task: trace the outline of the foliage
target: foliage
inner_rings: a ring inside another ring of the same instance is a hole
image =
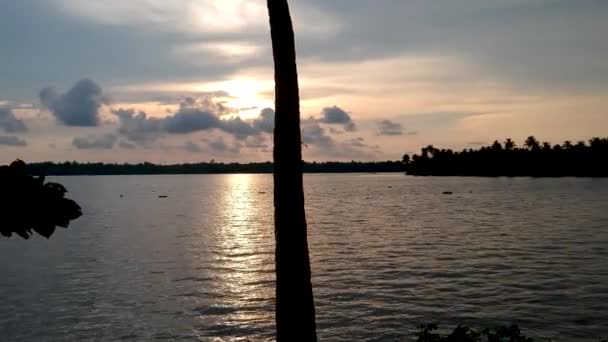
[[[553,145],[548,142],[540,143],[535,137],[531,136],[524,141],[523,148],[517,148],[513,140],[508,139],[502,144],[496,140],[491,146],[484,146],[477,150],[467,149],[460,152],[455,152],[449,149],[438,149],[431,145],[422,148],[420,155],[404,155],[402,161],[407,173],[411,175],[434,176],[513,176],[558,177],[568,176],[587,177],[608,177],[608,138],[591,138],[588,143],[580,141],[575,144],[567,140],[562,145]]]
[[[66,190],[60,183],[46,182],[44,177],[35,178],[27,174],[27,167],[23,161],[18,160],[7,166],[0,166],[0,188],[2,192],[0,203],[3,213],[2,221],[0,225],[0,234],[8,238],[14,233],[25,239],[29,238],[34,232],[48,238],[54,233],[56,226],[67,228],[70,222],[82,215],[80,206],[74,201],[64,197]]]
[[[438,330],[438,326],[434,324],[430,324],[426,325],[421,325],[417,334],[417,342],[478,342],[482,341],[493,342],[533,342],[533,339],[522,335],[518,325],[503,326],[492,329],[485,329],[480,332],[462,325],[458,325],[453,332],[446,336],[442,336],[436,332]]]
[[[28,164],[28,173],[34,175],[135,175],[158,174],[213,174],[236,173],[272,173],[274,169],[272,162],[250,163],[243,164],[239,163],[220,163],[212,161],[208,162],[187,164],[162,165],[149,163],[126,164],[87,163],[69,162],[57,163],[49,162]],[[336,173],[359,172],[404,172],[403,164],[399,161],[371,162],[352,162],[303,162],[303,171],[309,173]]]

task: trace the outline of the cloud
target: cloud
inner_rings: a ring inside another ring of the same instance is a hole
[[[133,109],[119,109],[111,111],[119,118],[119,125],[118,132],[127,138],[128,140],[136,142],[145,142],[154,140],[158,138],[162,132],[162,128],[161,119],[149,118],[145,112],[141,111],[137,112]]]
[[[220,119],[215,114],[195,108],[183,108],[174,115],[167,117],[161,120],[162,127],[166,132],[176,134],[186,134],[220,127]]]
[[[322,117],[319,121],[326,124],[339,124],[343,125],[346,131],[356,131],[356,126],[353,121],[350,115],[346,111],[336,106],[331,107],[327,107],[322,110]]]
[[[249,148],[260,149],[265,150],[269,148],[269,146],[267,142],[266,137],[262,135],[257,135],[255,136],[249,137],[249,138],[245,140],[244,145],[245,143],[245,147]]]
[[[369,148],[369,145],[365,144],[365,139],[361,137],[356,137],[358,138],[354,138],[346,140],[344,143],[355,147],[368,148]]]
[[[225,142],[224,137],[220,136],[208,144],[209,148],[215,152],[223,153],[238,154],[240,153],[241,144],[235,144],[231,146]]]
[[[238,139],[243,140],[250,136],[260,134],[260,130],[256,129],[252,124],[243,120],[239,117],[226,120],[221,120],[218,128],[224,131],[233,135]]]
[[[0,135],[0,145],[13,146],[27,146],[26,141],[16,136],[12,135]]]
[[[253,121],[253,127],[263,132],[269,133],[273,133],[274,130],[275,112],[272,108],[264,108],[261,112],[259,117]]]
[[[67,126],[91,127],[100,125],[99,112],[102,105],[109,102],[107,98],[103,94],[102,88],[93,81],[89,79],[82,79],[75,84],[66,94],[60,94],[54,87],[48,87],[41,90],[39,96],[42,105],[49,110],[59,122]]]
[[[16,118],[11,108],[5,105],[0,105],[0,129],[8,133],[19,133],[26,132],[28,129],[24,122],[20,119]]]
[[[119,147],[125,149],[132,149],[136,148],[136,145],[133,144],[123,140],[121,140],[118,144]]]
[[[324,128],[319,125],[318,121],[312,118],[308,118],[310,119],[303,120],[301,126],[302,142],[307,145],[317,145],[323,147],[332,147],[335,143],[332,137],[327,134]]]
[[[403,128],[401,124],[399,123],[393,122],[389,120],[383,120],[379,122],[378,123],[378,135],[394,136],[403,135]]]
[[[77,137],[72,140],[72,145],[78,149],[112,149],[117,142],[118,138],[115,134],[107,134],[100,137]]]
[[[366,144],[364,138],[360,137],[353,138],[342,141],[337,140],[328,133],[328,130],[331,133],[331,128],[327,130],[320,125],[320,120],[311,117],[302,121],[301,129],[302,133],[302,141],[305,145],[304,152],[319,156],[342,159],[350,159],[373,158],[377,155],[379,147]]]
[[[197,144],[191,141],[187,141],[181,148],[188,152],[194,153],[198,153],[203,152],[203,149]]]
[[[131,141],[138,142],[145,142],[154,140],[165,134],[175,134],[183,135],[216,129],[229,134],[240,140],[244,140],[250,137],[270,132],[274,119],[274,111],[267,109],[262,110],[260,117],[254,120],[247,121],[237,117],[223,119],[219,116],[226,111],[225,107],[218,106],[208,101],[200,101],[187,97],[180,105],[177,112],[162,118],[151,118],[145,112],[132,109],[119,109],[111,111],[119,118],[119,125],[118,132]]]

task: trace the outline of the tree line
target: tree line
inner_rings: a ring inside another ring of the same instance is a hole
[[[431,145],[423,147],[420,154],[416,154],[410,157],[407,153],[403,156],[402,160],[406,173],[410,175],[431,176],[520,176],[543,177],[608,177],[608,138],[594,137],[587,142],[581,141],[574,143],[567,141],[554,145],[548,142],[540,142],[533,136],[529,136],[523,143],[522,147],[518,147],[512,139],[507,139],[502,143],[495,140],[493,144],[476,149],[465,149],[460,152],[456,152],[450,149],[439,149]]]
[[[79,175],[141,175],[164,174],[223,174],[246,173],[273,173],[275,165],[271,162],[243,163],[230,163],[206,162],[166,165],[149,163],[147,162],[134,164],[102,163],[82,163],[73,161],[67,162],[57,163],[53,162],[31,163],[27,165],[28,173],[32,175],[56,176]],[[362,162],[353,161],[349,162],[302,162],[303,171],[307,173],[359,173],[382,172],[404,172],[402,161]]]

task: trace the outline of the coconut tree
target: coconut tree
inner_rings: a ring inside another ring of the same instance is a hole
[[[307,227],[304,204],[299,98],[294,31],[287,0],[267,0],[274,61],[275,87],[274,171],[275,240],[276,244],[275,255],[276,277],[276,317],[277,341],[317,341],[315,315],[307,237]]]
[[[540,145],[537,139],[533,136],[529,136],[525,141],[524,146],[530,150],[538,150],[540,146]]]

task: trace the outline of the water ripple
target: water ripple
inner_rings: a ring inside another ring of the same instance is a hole
[[[360,175],[309,175],[305,176],[311,256],[319,335],[321,341],[409,341],[418,323],[435,322],[447,327],[462,323],[476,326],[520,322],[527,334],[562,341],[593,341],[608,337],[608,210],[608,180],[544,179],[417,178],[400,175]],[[0,240],[0,333],[4,341],[152,341],[272,341],[274,332],[274,255],[272,177],[268,175],[207,176],[73,177],[60,179],[89,213],[66,231],[62,231],[50,240]],[[115,200],[119,193],[129,193],[129,202]],[[171,201],[159,201],[155,192],[168,194]],[[454,196],[441,195],[449,189]]]

